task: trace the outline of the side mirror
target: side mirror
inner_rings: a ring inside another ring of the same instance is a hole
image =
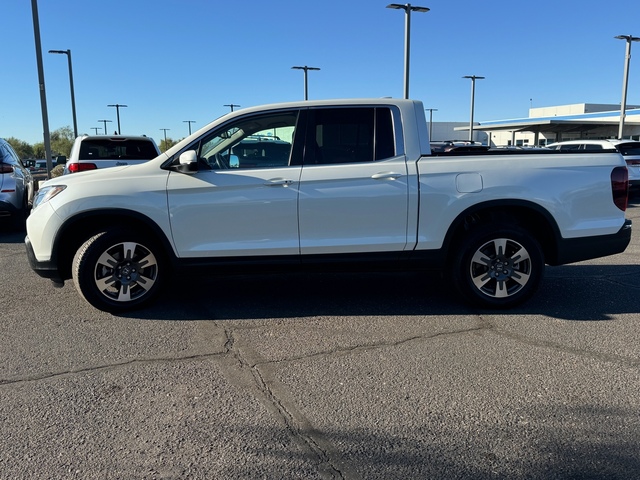
[[[240,167],[240,163],[239,158],[237,155],[231,154],[229,160],[229,167],[232,168],[238,168]]]
[[[193,173],[198,171],[198,164],[196,151],[192,150],[189,150],[182,153],[179,157],[179,164],[176,169],[178,171],[182,173]]]

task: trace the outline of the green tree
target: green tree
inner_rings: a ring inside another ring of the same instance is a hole
[[[34,150],[32,146],[26,142],[13,137],[6,138],[6,140],[13,148],[17,154],[20,159],[34,158]],[[38,158],[43,158],[42,156]]]
[[[161,140],[159,145],[159,149],[163,152],[167,151],[168,149],[172,147],[180,141],[181,140],[174,140],[170,138],[167,138],[166,141],[163,139]]]
[[[71,148],[75,140],[73,132],[70,126],[66,126],[57,129],[50,134],[51,148],[53,156],[63,155],[67,157],[69,156]]]

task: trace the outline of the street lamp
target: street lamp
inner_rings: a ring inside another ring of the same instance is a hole
[[[314,70],[318,71],[321,69],[316,67],[311,67],[304,65],[306,66],[294,66],[290,68],[294,69],[303,70],[304,72],[304,101],[308,100],[308,71],[310,70]]]
[[[471,79],[472,83],[471,84],[471,97],[470,118],[469,137],[469,141],[472,142],[473,140],[473,129],[474,109],[475,83],[476,79],[485,79],[485,77],[472,75],[470,76],[462,76],[465,78]]]
[[[104,134],[107,135],[107,122],[113,122],[110,120],[98,120],[98,122],[103,122],[104,126]]]
[[[113,104],[109,105],[106,106],[110,107],[115,107],[117,112],[117,122],[118,128],[117,132],[119,136],[121,132],[120,126],[120,122],[119,109],[125,107],[127,107],[127,105],[117,104]]]
[[[410,4],[394,4],[386,5],[386,8],[395,9],[401,9],[405,11],[405,45],[404,52],[405,56],[404,63],[404,99],[409,99],[409,74],[410,52],[410,20],[412,11],[421,12],[427,12],[431,10],[427,7],[413,6]]]
[[[74,138],[78,136],[78,132],[76,114],[73,77],[72,69],[71,50],[49,50],[49,54],[63,54],[67,55],[68,61],[69,78],[70,84],[71,100],[73,120],[74,132]]]
[[[629,66],[631,54],[631,42],[640,41],[640,37],[634,37],[630,35],[620,35],[613,38],[626,40],[626,50],[623,80],[622,100],[621,105],[619,129],[618,139],[623,139],[623,131],[626,112],[627,89]]]
[[[37,0],[31,0],[35,47],[36,49],[36,57],[40,95],[43,129],[45,154],[47,162],[47,178],[51,178],[52,161],[49,126],[46,97],[44,73],[39,22]]]
[[[438,109],[431,108],[427,108],[426,111],[429,111],[429,132],[428,132],[430,140],[431,139],[433,139],[432,121],[433,111],[438,111]]]
[[[165,152],[168,148],[167,147],[167,140],[166,131],[171,129],[165,128],[160,128],[164,133],[164,144]]]
[[[230,107],[230,111],[232,112],[234,111],[234,107],[240,107],[240,105],[231,103],[232,104],[226,104],[222,106]]]
[[[182,122],[184,123],[188,123],[189,130],[189,134],[190,136],[192,132],[191,129],[191,124],[194,123],[195,123],[195,121],[187,120]]]

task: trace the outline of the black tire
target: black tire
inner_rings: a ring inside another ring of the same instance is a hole
[[[165,263],[161,251],[152,240],[138,233],[119,229],[112,231],[99,233],[90,238],[79,248],[74,257],[72,265],[72,276],[77,289],[86,301],[96,308],[107,312],[119,312],[140,307],[150,302],[158,292],[166,275]]]
[[[508,224],[493,224],[481,226],[471,231],[459,244],[452,263],[452,278],[457,288],[464,298],[479,306],[490,308],[510,308],[525,302],[536,292],[542,280],[545,266],[543,253],[537,240],[523,228]]]

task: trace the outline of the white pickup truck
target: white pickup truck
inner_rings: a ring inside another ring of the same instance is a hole
[[[51,179],[40,188],[27,224],[26,248],[32,269],[59,285],[72,277],[81,295],[99,310],[118,311],[141,306],[153,298],[176,270],[203,267],[212,273],[245,272],[248,268],[295,269],[329,265],[351,270],[361,268],[434,269],[443,270],[465,299],[488,308],[508,308],[527,300],[540,285],[545,265],[559,265],[623,252],[631,239],[631,222],[625,219],[629,174],[619,153],[510,152],[506,151],[432,153],[422,102],[409,100],[363,99],[289,103],[237,110],[205,126],[163,154],[143,164],[92,171]]]

